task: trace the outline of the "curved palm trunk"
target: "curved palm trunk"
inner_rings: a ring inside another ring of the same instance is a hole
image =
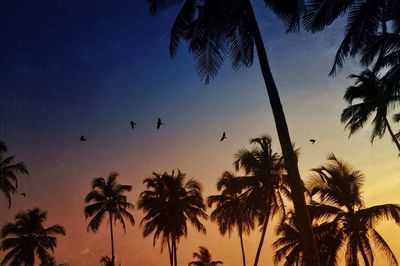
[[[257,251],[254,263],[254,266],[257,266],[259,261],[259,259],[261,252],[262,248],[266,233],[269,219],[270,213],[271,208],[269,203],[266,211],[265,218],[263,222],[262,231],[262,233]]]
[[[115,266],[114,248],[113,233],[112,218],[112,214],[110,213],[109,213],[109,221],[110,225],[111,241],[111,251],[112,255],[111,256],[112,266]]]
[[[241,247],[242,256],[243,266],[246,266],[246,262],[245,253],[243,241],[242,230],[242,226],[240,223],[238,230],[239,228],[239,235]]]
[[[394,133],[386,117],[385,119],[385,123],[388,130],[391,136],[393,141],[396,145],[400,153],[400,146],[399,142]],[[399,155],[400,157],[400,154]]]
[[[305,265],[310,265],[314,266],[319,265],[319,258],[316,243],[313,234],[309,214],[306,206],[305,197],[303,191],[303,186],[297,164],[297,159],[293,150],[291,139],[277,88],[270,69],[268,59],[260,31],[250,1],[246,1],[249,11],[249,16],[252,24],[255,44],[257,50],[259,62],[268,94],[274,118],[287,172],[290,177],[288,182],[292,193],[294,207],[296,214],[296,222],[299,228],[300,236],[300,241],[304,258]]]

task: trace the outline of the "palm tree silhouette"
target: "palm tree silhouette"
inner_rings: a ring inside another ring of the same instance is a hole
[[[171,175],[166,173],[162,174],[153,173],[152,177],[147,178],[143,181],[147,189],[141,193],[138,202],[138,207],[144,211],[145,215],[140,223],[143,225],[143,236],[146,237],[153,233],[153,247],[157,239],[161,237],[161,248],[166,244],[168,247],[170,263],[171,266],[177,266],[177,245],[181,237],[187,235],[187,220],[199,231],[205,233],[206,231],[204,225],[200,222],[199,218],[207,219],[207,214],[205,213],[206,205],[204,204],[201,192],[201,185],[194,178],[186,180],[186,175],[179,171],[175,176],[174,170]]]
[[[333,237],[338,242],[329,244],[327,252],[333,261],[335,261],[341,248],[345,248],[345,257],[346,265],[359,265],[359,260],[358,255],[360,254],[365,265],[372,265],[374,260],[373,245],[387,258],[389,265],[399,265],[390,247],[375,228],[381,220],[393,220],[400,226],[400,206],[393,204],[386,204],[369,207],[365,207],[361,192],[365,178],[363,174],[344,161],[340,160],[332,154],[328,158],[328,163],[324,166],[313,169],[313,174],[309,180],[308,187],[311,195],[318,198],[319,203],[314,205],[316,219],[327,219],[335,225],[336,229]]]
[[[102,177],[95,178],[92,182],[92,190],[87,195],[84,202],[87,204],[84,209],[85,217],[86,219],[91,218],[87,228],[88,231],[97,232],[101,224],[104,220],[107,213],[109,221],[111,240],[111,256],[112,266],[116,265],[115,264],[113,228],[113,223],[120,222],[122,225],[125,233],[126,229],[124,218],[128,219],[133,226],[135,222],[133,215],[128,211],[134,209],[134,205],[127,200],[127,196],[123,194],[132,190],[132,186],[119,184],[117,181],[118,172],[111,172],[106,180]]]
[[[285,159],[287,171],[290,177],[288,181],[292,191],[294,207],[297,213],[305,259],[309,264],[314,266],[318,264],[318,254],[314,239],[308,214],[296,156],[293,150],[292,144],[278,90],[272,75],[261,33],[253,10],[252,1],[248,0],[221,0],[217,1],[211,0],[202,1],[190,0],[149,0],[150,13],[153,14],[177,5],[182,5],[176,17],[171,30],[170,43],[170,55],[175,55],[181,39],[187,40],[190,52],[194,54],[195,64],[198,74],[206,83],[217,74],[223,63],[225,55],[229,55],[234,69],[239,69],[243,66],[250,67],[253,62],[255,51],[257,55],[269,98],[283,155]],[[291,0],[287,1],[273,0],[263,0],[286,24],[288,31],[298,30],[301,15],[304,5],[303,0]]]
[[[219,231],[223,236],[228,232],[229,236],[236,226],[240,241],[241,247],[243,266],[247,265],[246,264],[245,251],[243,243],[243,233],[249,234],[250,230],[254,228],[254,223],[251,210],[246,205],[243,192],[243,185],[240,178],[236,177],[231,172],[225,171],[217,183],[217,190],[221,193],[217,195],[208,196],[208,206],[216,205],[210,216],[212,221],[216,221],[219,226]]]
[[[376,57],[380,58],[386,51],[390,51],[393,47],[388,41],[398,31],[398,27],[389,27],[390,21],[394,22],[394,26],[398,22],[400,6],[397,0],[375,1],[377,0],[356,1],[318,0],[306,1],[306,6],[304,16],[304,22],[305,28],[313,32],[322,30],[331,24],[338,18],[347,14],[347,19],[345,29],[345,35],[342,42],[337,51],[332,69],[329,75],[333,75],[343,66],[344,60],[348,57],[354,57],[360,54],[361,63],[365,66],[370,65]]]
[[[347,123],[346,126],[350,131],[350,135],[351,135],[361,129],[369,119],[373,113],[376,113],[372,122],[373,126],[373,130],[371,136],[371,144],[376,136],[380,138],[384,135],[386,129],[388,130],[400,153],[400,145],[388,121],[387,116],[390,109],[394,104],[400,101],[400,98],[391,86],[386,86],[385,79],[381,78],[371,70],[368,69],[363,71],[360,75],[350,75],[350,78],[355,78],[356,80],[355,85],[347,88],[344,97],[344,99],[351,105],[343,110],[341,117],[341,123]],[[353,103],[355,100],[361,100],[361,102]]]
[[[254,138],[250,140],[250,144],[256,144],[260,146],[252,150],[242,149],[235,155],[236,159],[234,165],[236,170],[242,169],[247,176],[243,177],[241,181],[246,189],[245,198],[247,207],[253,209],[253,217],[257,217],[262,227],[262,232],[259,244],[255,258],[254,265],[258,264],[259,259],[265,236],[267,230],[268,222],[271,217],[279,212],[284,213],[284,205],[282,193],[287,196],[291,195],[285,181],[288,179],[284,177],[286,173],[284,167],[283,158],[278,154],[273,152],[271,146],[271,138],[267,136],[263,136],[259,138]]]
[[[194,252],[193,254],[193,258],[197,260],[193,261],[192,261],[188,263],[188,266],[216,266],[224,263],[221,261],[214,261],[213,262],[212,257],[208,249],[202,246],[199,247],[199,252]]]
[[[9,265],[22,266],[34,266],[36,257],[42,262],[40,263],[46,262],[51,258],[57,243],[56,235],[65,235],[65,231],[63,227],[57,224],[46,228],[43,224],[47,218],[47,213],[38,208],[34,208],[26,211],[18,213],[15,217],[15,222],[5,224],[1,232],[1,250],[5,252],[8,250],[0,264],[5,266],[8,262]]]
[[[6,154],[8,150],[6,144],[2,141],[0,141],[0,189],[5,196],[8,202],[8,209],[11,205],[11,193],[16,193],[18,184],[17,179],[17,174],[23,174],[30,175],[24,163],[22,162],[17,163],[13,163],[14,156],[7,156]]]

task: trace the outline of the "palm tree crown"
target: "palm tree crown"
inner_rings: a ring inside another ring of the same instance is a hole
[[[17,163],[13,163],[14,159],[14,156],[7,156],[6,154],[8,150],[6,144],[2,141],[0,141],[0,189],[8,201],[9,209],[11,205],[11,193],[16,193],[18,184],[17,179],[17,174],[23,174],[30,175],[24,163],[22,162]]]
[[[177,265],[177,257],[176,255],[177,243],[181,237],[187,235],[187,220],[199,231],[205,233],[206,231],[204,225],[200,222],[199,218],[207,218],[205,211],[206,205],[204,204],[201,192],[201,185],[194,179],[186,180],[186,175],[179,171],[175,176],[173,171],[171,175],[166,173],[162,174],[153,173],[153,176],[144,180],[147,190],[143,191],[140,195],[138,203],[139,208],[146,212],[141,222],[143,226],[143,234],[145,238],[154,232],[153,245],[155,245],[156,240],[161,237],[162,243],[162,247],[167,243],[171,265]]]
[[[336,261],[340,249],[345,246],[345,259],[347,265],[359,265],[359,261],[358,256],[361,255],[365,265],[372,265],[374,260],[374,255],[372,243],[387,259],[390,265],[399,265],[392,251],[387,243],[375,228],[381,220],[393,220],[400,226],[400,206],[393,204],[386,204],[369,207],[365,207],[361,192],[365,177],[360,171],[355,169],[350,165],[331,154],[328,158],[328,164],[313,169],[313,174],[308,184],[311,195],[318,198],[319,202],[314,204],[314,215],[316,219],[327,219],[335,228],[328,233],[333,234],[335,241],[328,244],[326,255],[330,261]]]
[[[381,138],[387,128],[391,135],[392,139],[396,144],[400,153],[400,145],[392,130],[388,121],[387,116],[391,108],[400,101],[400,97],[392,87],[385,84],[385,79],[378,76],[372,71],[367,69],[363,71],[360,75],[350,75],[350,77],[356,79],[355,85],[347,88],[344,98],[350,105],[350,106],[344,109],[341,116],[341,121],[346,124],[346,128],[350,129],[350,135],[351,135],[363,127],[373,114],[375,114],[374,118],[372,122],[373,126],[373,130],[371,136],[371,143],[377,137]],[[352,103],[356,100],[360,100],[362,102]]]
[[[118,221],[122,224],[124,231],[126,231],[125,218],[134,226],[135,221],[133,215],[128,211],[134,209],[134,205],[127,200],[127,196],[123,194],[132,190],[132,186],[119,184],[117,181],[118,172],[111,172],[106,180],[102,177],[95,178],[92,183],[92,191],[88,193],[85,199],[86,207],[85,205],[84,211],[86,219],[91,218],[87,228],[88,231],[97,232],[101,224],[108,213],[111,237],[112,254],[111,258],[114,266],[114,253],[113,230],[112,225]]]
[[[1,262],[1,265],[11,265],[20,266],[24,265],[29,266],[34,266],[36,256],[38,257],[40,262],[43,263],[49,261],[51,258],[57,243],[56,235],[65,235],[65,231],[63,227],[58,224],[45,228],[43,224],[47,218],[47,213],[37,208],[18,213],[15,217],[15,222],[5,224],[1,232],[1,250],[5,251],[9,250]]]
[[[215,266],[223,264],[223,262],[221,261],[214,261],[213,262],[212,257],[208,249],[202,246],[199,247],[199,252],[194,252],[193,254],[193,258],[197,260],[189,262],[188,266]]]

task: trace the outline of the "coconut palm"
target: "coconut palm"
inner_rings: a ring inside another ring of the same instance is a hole
[[[334,246],[333,250],[327,251],[332,260],[335,261],[341,248],[345,248],[345,257],[346,265],[359,265],[359,256],[360,254],[365,265],[372,265],[374,260],[374,252],[378,251],[385,256],[390,265],[398,265],[397,260],[390,247],[376,229],[380,221],[385,220],[393,220],[400,226],[400,206],[393,204],[386,204],[369,207],[365,207],[361,192],[365,178],[361,171],[355,169],[349,164],[335,157],[335,155],[331,154],[326,165],[313,169],[313,174],[310,179],[308,185],[309,190],[312,196],[318,199],[319,204],[315,206],[315,215],[316,219],[324,219],[332,223],[336,226],[336,232],[333,236],[337,243],[328,247]]]
[[[205,212],[206,206],[203,201],[200,183],[193,179],[186,180],[186,175],[178,170],[178,172],[175,176],[174,171],[170,174],[165,173],[161,174],[153,173],[152,177],[147,178],[143,181],[147,189],[141,193],[138,202],[138,207],[144,211],[145,215],[140,223],[143,225],[143,236],[146,237],[154,233],[153,240],[153,247],[158,238],[161,238],[161,248],[168,245],[169,258],[171,266],[177,266],[177,245],[181,237],[187,235],[187,220],[194,226],[196,230],[205,233],[206,229],[199,219],[200,218],[206,219],[207,215]]]
[[[38,258],[41,263],[47,262],[52,256],[52,254],[57,245],[57,235],[65,235],[65,231],[63,227],[57,224],[49,227],[44,227],[43,223],[47,220],[47,212],[46,212],[36,208],[18,213],[15,217],[15,222],[5,224],[1,232],[1,250],[6,252],[3,259],[0,264],[3,265],[28,266],[32,266],[35,264],[35,260]]]
[[[216,221],[219,227],[220,234],[225,235],[228,231],[229,237],[234,228],[236,228],[239,236],[241,248],[243,265],[244,266],[246,265],[245,251],[243,243],[243,233],[249,234],[250,230],[254,228],[254,223],[251,210],[247,208],[243,192],[243,185],[240,178],[235,176],[232,172],[225,171],[217,183],[217,190],[221,193],[217,195],[208,196],[208,206],[216,205],[210,216],[212,221]]]
[[[213,262],[212,257],[208,249],[202,246],[199,247],[199,252],[194,252],[193,254],[193,258],[197,260],[189,262],[188,266],[215,266],[223,264],[223,262],[221,261],[214,261]]]
[[[400,6],[397,0],[370,0],[360,1],[348,0],[344,1],[330,0],[308,0],[306,4],[304,19],[305,28],[314,32],[319,31],[325,28],[338,18],[347,15],[347,19],[345,29],[345,35],[342,42],[337,51],[332,69],[330,73],[331,75],[335,74],[337,70],[343,66],[344,60],[348,57],[354,57],[361,54],[361,63],[367,66],[372,62],[374,58],[381,56],[391,48],[387,41],[391,38],[392,34],[396,32],[400,16],[399,15]],[[393,22],[396,27],[389,27]]]
[[[85,217],[86,219],[90,218],[90,221],[87,227],[88,232],[89,231],[97,232],[102,222],[106,219],[107,213],[109,222],[111,239],[111,256],[112,266],[115,266],[114,244],[113,229],[113,223],[120,222],[125,232],[126,231],[125,218],[134,226],[135,221],[133,215],[128,211],[134,209],[134,205],[127,200],[127,196],[123,194],[132,190],[132,186],[119,184],[117,181],[118,173],[116,172],[111,172],[106,180],[102,177],[95,178],[92,182],[92,190],[87,195],[84,202],[87,204],[84,209]]]
[[[250,144],[256,144],[259,146],[252,150],[242,149],[235,155],[236,159],[234,165],[236,170],[243,170],[246,175],[241,181],[246,189],[245,196],[246,206],[253,211],[252,217],[257,217],[261,226],[262,233],[255,258],[254,265],[257,265],[258,263],[267,229],[269,219],[279,212],[284,213],[284,205],[282,193],[290,198],[290,193],[285,181],[287,180],[282,156],[272,151],[271,144],[271,138],[267,136],[263,136],[259,138],[254,138],[250,140]]]
[[[297,213],[302,236],[302,245],[304,249],[306,260],[312,265],[316,265],[318,260],[317,248],[312,234],[311,225],[306,206],[304,194],[296,159],[278,90],[272,75],[264,43],[253,8],[253,2],[248,0],[148,0],[151,15],[180,4],[180,8],[172,26],[170,40],[170,54],[174,56],[181,40],[187,41],[190,52],[194,54],[195,64],[198,74],[206,83],[217,74],[226,56],[231,57],[233,69],[239,69],[243,66],[248,67],[253,63],[255,52],[257,52],[257,56],[268,94],[287,170],[290,176],[289,183],[294,199],[294,207]],[[282,19],[286,22],[288,32],[298,29],[302,10],[304,5],[303,0],[264,0],[263,2],[269,7]]]
[[[7,156],[6,154],[8,150],[6,144],[2,141],[0,141],[0,190],[2,191],[8,202],[9,209],[11,205],[11,193],[16,193],[18,184],[17,179],[17,174],[23,174],[30,175],[24,163],[22,162],[17,163],[13,163],[15,156]]]
[[[374,114],[374,118],[372,122],[373,126],[373,130],[370,139],[372,144],[375,137],[382,138],[387,128],[400,153],[400,145],[391,127],[387,118],[388,113],[393,106],[400,101],[400,96],[396,94],[390,86],[386,86],[385,79],[380,78],[377,74],[368,69],[363,71],[360,75],[350,75],[350,78],[356,79],[355,83],[356,84],[347,88],[344,98],[350,105],[342,111],[341,121],[346,124],[346,128],[350,130],[350,135],[351,135],[359,130],[366,124],[370,117]],[[357,103],[353,103],[356,99]]]

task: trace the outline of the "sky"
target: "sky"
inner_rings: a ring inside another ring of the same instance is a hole
[[[106,176],[112,171],[120,172],[120,183],[131,184],[134,188],[128,195],[130,201],[136,204],[138,196],[145,188],[141,181],[154,171],[159,173],[179,169],[202,183],[204,197],[216,193],[215,183],[224,170],[233,170],[233,154],[241,148],[251,148],[248,139],[266,134],[272,137],[274,150],[280,151],[266,91],[258,65],[234,72],[228,59],[216,78],[206,86],[195,73],[193,60],[183,43],[176,57],[170,58],[168,51],[168,35],[177,7],[153,17],[149,15],[145,1],[101,1],[27,1],[17,0],[0,3],[0,139],[6,142],[10,152],[27,165],[31,175],[19,177],[19,190],[27,193],[26,198],[14,195],[11,209],[7,209],[4,197],[0,196],[0,224],[11,221],[17,212],[38,206],[48,212],[47,226],[58,223],[65,227],[67,235],[59,238],[55,254],[57,261],[77,265],[99,265],[99,258],[110,253],[109,231],[106,222],[96,234],[87,232],[83,212],[85,195],[90,191],[90,182],[95,177]],[[360,68],[355,60],[349,60],[335,78],[328,76],[335,52],[343,35],[343,21],[338,21],[323,32],[315,34],[306,33],[286,34],[281,21],[259,1],[254,1],[256,13],[285,111],[292,139],[301,150],[299,165],[302,176],[306,181],[312,168],[323,164],[331,151],[365,173],[366,181],[363,189],[366,205],[400,202],[397,149],[387,136],[371,145],[369,139],[371,128],[367,127],[350,138],[340,122],[340,114],[346,104],[342,99],[346,87],[350,85],[349,74],[359,72]],[[160,245],[152,246],[152,238],[143,239],[140,226],[142,211],[134,211],[136,226],[127,228],[126,235],[118,225],[115,234],[117,259],[124,265],[167,265],[167,253],[160,253]],[[206,221],[207,234],[203,235],[190,228],[187,239],[182,239],[178,246],[179,265],[187,265],[199,245],[207,246],[215,258],[224,261],[226,265],[240,265],[240,245],[235,233],[231,237],[219,235],[216,225]],[[384,222],[378,229],[400,258],[400,230],[394,223]],[[271,265],[274,222],[269,229],[261,260],[262,265]],[[259,232],[253,232],[245,241],[248,263],[253,260],[258,242]],[[166,123],[159,131],[155,126],[158,116]],[[225,130],[228,139],[220,143],[219,139]],[[137,123],[134,130],[129,129],[131,119]],[[379,255],[376,265],[386,265]],[[79,142],[80,135],[88,137],[86,142]],[[318,140],[313,146],[309,142],[310,137]]]

